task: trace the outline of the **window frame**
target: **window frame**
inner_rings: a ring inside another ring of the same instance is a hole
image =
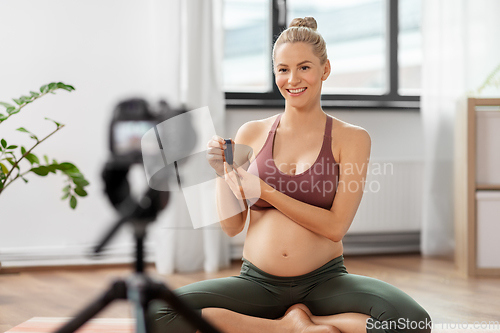
[[[399,6],[398,0],[385,0],[386,5],[387,17],[386,23],[387,47],[386,68],[388,68],[387,79],[389,91],[385,94],[379,95],[347,94],[322,94],[321,99],[322,108],[327,109],[386,109],[420,110],[420,96],[404,96],[398,94],[399,78],[398,52],[399,14],[398,10]],[[255,92],[225,92],[225,104],[227,109],[254,108],[283,108],[285,105],[285,101],[275,84],[275,76],[272,70],[270,71],[272,82],[272,91],[263,93]],[[286,29],[286,0],[271,0],[272,45],[282,31]]]

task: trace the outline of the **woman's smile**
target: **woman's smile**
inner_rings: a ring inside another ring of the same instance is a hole
[[[286,89],[290,96],[299,96],[303,94],[306,91],[307,87],[301,87],[303,88],[287,89]]]

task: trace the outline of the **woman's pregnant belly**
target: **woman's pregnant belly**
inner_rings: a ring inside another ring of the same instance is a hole
[[[334,242],[301,226],[293,221],[276,209],[268,209],[259,211],[250,210],[250,220],[243,251],[243,257],[267,273],[278,276],[295,276],[308,273],[320,267],[344,252],[342,242]]]

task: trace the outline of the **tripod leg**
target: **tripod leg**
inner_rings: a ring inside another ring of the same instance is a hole
[[[181,315],[195,328],[199,330],[204,333],[221,333],[216,329],[208,322],[200,316],[193,310],[183,302],[169,289],[164,285],[157,282],[151,281],[150,283],[151,289],[150,300],[155,299],[163,300],[168,304]]]
[[[145,305],[136,305],[136,312],[135,310],[137,323],[136,324],[136,333],[152,333],[152,329],[148,315],[147,308],[147,304],[143,304]]]
[[[127,299],[127,288],[125,282],[122,280],[116,280],[110,288],[96,300],[90,304],[74,318],[56,331],[55,333],[71,333],[75,331],[83,325],[94,316],[102,310],[113,301],[117,299]]]

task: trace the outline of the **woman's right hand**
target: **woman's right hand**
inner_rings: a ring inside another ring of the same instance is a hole
[[[207,152],[206,156],[208,161],[210,165],[215,171],[219,176],[224,176],[224,150],[226,146],[224,139],[219,136],[214,135],[212,139],[207,143]]]

